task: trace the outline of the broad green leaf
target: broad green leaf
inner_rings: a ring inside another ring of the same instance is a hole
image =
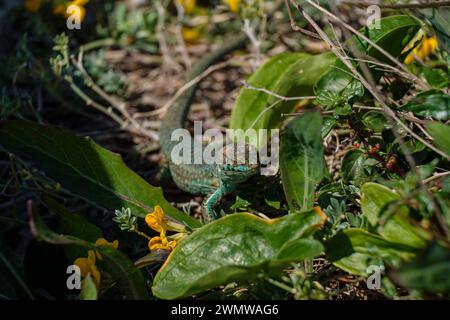
[[[98,294],[96,286],[90,274],[88,274],[87,277],[82,280],[81,286],[80,299],[83,300],[97,300],[98,296]]]
[[[367,267],[373,264],[378,265],[386,260],[390,263],[397,263],[403,261],[407,261],[413,258],[416,251],[415,248],[402,244],[391,242],[378,236],[361,229],[347,229],[340,232],[325,242],[325,248],[327,259],[336,266],[352,274],[366,276]]]
[[[448,73],[441,69],[426,67],[428,66],[425,66],[421,67],[421,74],[426,80],[430,86],[437,89],[441,89],[447,87],[450,83],[450,81]]]
[[[311,211],[291,214],[278,219],[264,220],[251,214],[241,213],[226,216],[197,230],[176,247],[156,276],[152,288],[154,295],[163,299],[174,299],[199,293],[215,287],[233,282],[247,282],[257,279],[259,275],[279,272],[280,268],[286,267],[290,262],[303,260],[307,257],[313,257],[321,253],[322,249],[321,243],[311,239],[304,241],[324,223],[322,216],[312,209]]]
[[[363,90],[361,83],[354,79],[349,69],[338,59],[335,64],[318,82],[315,88],[315,92],[322,104],[329,109],[344,105],[351,102],[356,97],[362,96]],[[380,28],[364,28],[360,31],[373,42],[395,57],[401,56],[403,50],[412,39],[419,29],[421,25],[414,19],[405,15],[384,17],[380,21]],[[392,62],[376,49],[358,37],[354,35],[353,40],[359,50],[385,63],[390,63]],[[379,79],[382,73],[378,71],[373,72],[375,79]],[[357,63],[353,62],[353,66],[357,67]],[[349,111],[344,108],[344,114]]]
[[[323,117],[322,134],[322,138],[325,139],[334,127],[338,124],[338,120],[336,117],[330,116],[325,116]]]
[[[252,89],[243,88],[240,93],[232,112],[229,128],[236,129],[246,129],[250,128],[256,118],[267,106],[270,95],[260,91]],[[297,61],[307,59],[311,55],[304,53],[284,53],[275,56],[269,60],[246,81],[251,85],[257,88],[264,88],[273,91],[277,82],[288,68]]]
[[[368,111],[362,118],[362,123],[368,128],[375,132],[381,132],[387,128],[387,125],[386,120],[382,113],[377,111]]]
[[[425,92],[416,96],[413,100],[404,105],[402,108],[413,113],[418,116],[423,117],[430,117],[439,120],[445,121],[450,119],[450,96],[442,93],[429,92]]]
[[[387,187],[376,183],[369,182],[363,185],[361,191],[361,206],[362,212],[367,218],[370,224],[373,226],[379,223],[380,216],[384,207],[390,203],[400,200],[400,195]]]
[[[450,293],[450,277],[448,276],[450,273],[450,249],[446,247],[442,246],[437,243],[432,243],[411,262],[404,266],[396,273],[401,284],[410,289],[417,289],[432,293]]]
[[[309,96],[313,95],[313,88],[318,79],[322,76],[335,61],[335,57],[329,53],[312,56],[305,54],[299,54],[294,61],[289,61],[289,64],[280,64],[281,68],[276,67],[277,72],[272,71],[272,64],[277,62],[277,56],[268,62],[268,66],[263,66],[255,75],[250,78],[249,83],[256,87],[265,88],[282,96],[288,97],[301,96]],[[285,119],[281,114],[291,112],[299,101],[290,101],[274,104],[279,99],[268,94],[257,91],[252,93],[247,89],[243,89],[233,110],[230,127],[234,129],[248,129],[252,127],[256,129],[269,129],[278,128]]]
[[[400,56],[403,52],[404,48],[409,44],[421,27],[420,22],[408,15],[397,15],[382,18],[380,21],[380,28],[371,28],[365,27],[360,31],[367,37],[395,57]],[[371,56],[381,61],[388,63],[393,63],[375,48],[364,41],[366,40],[355,37],[357,43]]]
[[[103,259],[104,264],[112,278],[116,282],[122,293],[129,299],[147,299],[149,296],[146,283],[142,274],[134,265],[132,261],[118,250],[110,247],[100,247],[87,241],[69,235],[57,234],[48,228],[39,216],[34,211],[30,219],[30,228],[34,236],[38,239],[56,245],[76,245],[85,247],[100,253]]]
[[[341,171],[341,175],[345,183],[346,182],[353,181],[356,185],[360,185],[362,181],[367,180],[367,176],[364,170],[364,165],[366,158],[365,154],[359,150],[352,150],[347,152],[342,161]]]
[[[318,80],[329,70],[331,65],[335,62],[336,58],[332,53],[322,53],[324,54],[315,55],[298,61],[289,68],[282,76],[277,83],[274,90],[278,94],[286,97],[309,96],[314,95],[314,87]],[[266,114],[267,118],[267,125],[263,126],[259,126],[256,128],[277,128],[285,121],[285,117],[281,115],[294,111],[300,101],[289,101],[281,103]],[[275,97],[270,97],[269,101],[269,105],[274,104],[278,99]]]
[[[0,121],[0,145],[10,152],[24,156],[40,167],[50,176],[65,187],[74,193],[110,209],[119,209],[123,207],[130,207],[133,214],[143,218],[147,212],[153,211],[154,206],[160,205],[168,216],[191,227],[199,227],[199,222],[173,207],[164,199],[161,189],[152,186],[125,165],[120,156],[101,147],[91,140],[75,136],[55,127],[20,121]]]
[[[293,212],[300,209],[307,210],[312,208],[314,201],[315,188],[320,183],[323,178],[326,167],[323,147],[321,133],[322,118],[319,112],[307,112],[296,118],[288,125],[281,138],[280,153],[280,165],[281,175],[284,191],[290,208]]]
[[[450,126],[437,122],[432,122],[427,124],[426,123],[426,128],[434,140],[434,144],[443,151],[450,157]]]
[[[377,230],[382,237],[390,241],[407,245],[416,248],[424,247],[429,237],[428,233],[424,230],[413,225],[410,220],[409,213],[409,209],[404,205],[400,205],[397,203],[401,198],[399,194],[382,185],[374,183],[365,183],[361,189],[361,204],[362,214],[367,217],[368,221],[373,226],[377,226],[381,221],[382,223]],[[387,221],[382,221],[386,217]]]

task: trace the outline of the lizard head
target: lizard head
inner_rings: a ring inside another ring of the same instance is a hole
[[[244,182],[251,177],[258,174],[260,167],[257,155],[256,148],[246,143],[235,143],[226,145],[222,150],[223,154],[223,162],[218,165],[218,178],[225,182],[238,183]]]

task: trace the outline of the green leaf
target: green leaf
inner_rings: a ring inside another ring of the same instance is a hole
[[[336,266],[351,274],[365,276],[367,275],[366,271],[368,266],[372,264],[381,264],[385,259],[392,263],[397,263],[401,261],[407,261],[413,258],[416,251],[416,249],[406,245],[388,241],[379,236],[370,233],[361,229],[347,229],[338,233],[329,240],[325,242],[325,250],[327,258],[330,261]]]
[[[280,153],[280,167],[283,186],[287,201],[291,210],[295,211],[299,209],[308,210],[312,208],[314,201],[315,188],[320,183],[323,178],[326,167],[321,134],[322,119],[319,112],[307,112],[296,118],[288,125],[281,138]]]
[[[445,121],[450,119],[450,96],[442,93],[429,92],[425,92],[418,95],[411,101],[402,107],[404,109],[413,113],[417,116],[424,117],[430,117],[439,120]]]
[[[323,117],[322,134],[322,138],[325,139],[334,127],[338,124],[338,120],[336,117],[330,116],[325,116]]]
[[[342,161],[341,171],[341,175],[345,183],[346,182],[352,181],[359,186],[363,181],[367,179],[367,175],[365,173],[364,168],[364,164],[366,159],[365,155],[362,151],[358,150],[352,150],[347,152]]]
[[[450,80],[447,73],[443,70],[441,69],[437,69],[424,66],[422,67],[421,68],[421,74],[432,87],[437,89],[441,89],[446,87],[450,84]]]
[[[442,246],[437,243],[432,243],[411,262],[400,269],[397,273],[398,278],[401,284],[410,289],[415,289],[422,290],[433,293],[450,293],[450,279],[448,276],[450,273],[450,249]]]
[[[256,118],[267,106],[270,96],[263,92],[251,89],[243,88],[240,93],[232,112],[230,123],[230,128],[235,129],[249,129]],[[305,59],[311,56],[305,53],[284,53],[274,56],[269,60],[249,78],[247,82],[251,85],[258,88],[264,88],[273,91],[276,84],[279,79],[290,66],[301,59]]]
[[[48,196],[43,196],[42,200],[49,209],[60,217],[60,221],[57,230],[58,233],[75,236],[80,239],[95,243],[95,241],[103,236],[102,230],[96,226],[87,221],[83,216],[69,212],[63,205],[52,198]],[[79,246],[66,246],[65,251],[70,262],[81,256],[86,255],[87,249]]]
[[[373,131],[378,133],[381,132],[387,128],[387,125],[386,120],[382,113],[377,111],[368,111],[362,118],[362,122],[365,126]]]
[[[347,103],[351,103],[353,99],[362,96],[364,91],[362,84],[353,77],[350,70],[345,66],[341,60],[337,60],[335,64],[318,82],[315,88],[315,92],[320,102],[328,109],[335,108],[339,106],[343,106]],[[414,19],[405,15],[384,17],[380,21],[380,28],[364,28],[359,31],[373,42],[395,57],[400,55],[405,47],[412,39],[419,29],[421,25]],[[376,49],[355,35],[353,38],[352,38],[359,50],[385,63],[390,63],[392,62]],[[380,78],[383,73],[375,71],[373,73],[376,80]],[[344,109],[344,114],[348,114],[348,110]],[[356,61],[352,64],[357,67]]]
[[[79,138],[60,129],[55,127],[20,121],[0,121],[0,145],[10,152],[19,154],[31,160],[55,180],[74,193],[110,209],[119,209],[123,207],[130,207],[133,214],[143,218],[147,212],[153,211],[154,206],[160,205],[168,216],[193,228],[198,227],[200,223],[172,206],[164,199],[161,189],[152,186],[125,165],[120,156],[101,147],[90,139]]]
[[[378,233],[384,238],[390,241],[407,245],[416,248],[421,248],[425,246],[430,237],[427,232],[420,228],[413,225],[410,220],[408,207],[398,203],[401,198],[399,194],[382,185],[374,183],[365,183],[361,189],[361,207],[362,213],[368,220],[371,225],[375,226],[383,222],[377,229]],[[387,216],[387,221],[382,220]]]
[[[426,124],[426,128],[434,140],[434,144],[443,151],[450,157],[450,126],[448,126],[438,122],[433,122]]]
[[[80,299],[83,300],[97,300],[98,296],[97,289],[95,284],[90,274],[88,274],[82,281],[81,286]]]
[[[313,88],[318,79],[326,72],[331,64],[335,61],[335,57],[330,53],[323,54],[312,56],[305,54],[298,55],[293,64],[291,60],[289,65],[284,65],[275,72],[271,70],[270,65],[267,67],[263,66],[250,80],[249,83],[256,87],[265,88],[282,96],[288,97],[301,96],[311,96],[313,93]],[[253,129],[269,129],[278,128],[285,119],[281,114],[291,112],[299,101],[287,101],[273,105],[279,99],[270,95],[256,91],[251,93],[244,89],[241,93],[233,110],[230,128],[237,129],[249,129],[253,125]],[[267,63],[275,63],[277,60],[272,61],[275,57]],[[271,109],[268,108],[272,105]]]
[[[33,212],[30,218],[30,228],[34,236],[38,239],[56,245],[76,245],[85,247],[100,253],[102,257],[108,272],[117,284],[123,294],[129,299],[147,299],[149,295],[147,288],[146,283],[142,274],[134,265],[132,261],[118,250],[110,247],[100,247],[87,241],[79,239],[73,236],[67,235],[57,234],[48,228],[37,214]]]
[[[400,200],[400,195],[387,187],[379,184],[369,182],[363,185],[361,189],[361,206],[362,212],[367,218],[370,224],[373,226],[379,223],[380,216],[384,207],[390,203]]]
[[[421,18],[425,17],[429,21],[433,27],[438,37],[439,41],[440,47],[450,53],[450,8],[446,7],[441,7],[439,8],[431,8],[421,9],[417,11],[417,12]]]
[[[307,212],[291,214],[278,219],[270,220],[264,220],[253,215],[245,213],[233,214],[220,219],[197,230],[177,246],[156,276],[152,288],[154,295],[163,299],[174,299],[199,293],[230,282],[246,282],[258,279],[261,274],[271,274],[287,266],[290,262],[297,261],[320,254],[322,247],[317,241],[310,239],[303,241],[319,228],[323,223],[322,217],[313,210]]]
[[[367,37],[395,57],[397,57],[401,55],[404,49],[414,37],[419,30],[421,26],[420,22],[416,19],[407,15],[397,15],[382,18],[380,21],[380,28],[370,28],[366,27],[360,30]],[[360,48],[362,48],[371,56],[377,59],[377,60],[391,64],[392,62],[375,48],[365,42],[365,40],[353,37],[357,39],[356,42],[360,44]]]

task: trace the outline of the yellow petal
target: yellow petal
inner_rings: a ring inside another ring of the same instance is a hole
[[[157,236],[158,237],[155,237],[151,238],[148,244],[148,247],[150,251],[153,251],[158,249],[161,248],[162,244],[161,238]]]
[[[65,15],[66,7],[65,5],[61,4],[60,4],[55,7],[54,6],[53,13],[55,15]]]
[[[241,4],[241,0],[225,0],[225,2],[228,6],[230,10],[231,11],[235,13],[238,12],[240,4]]]
[[[96,240],[95,244],[96,246],[105,247],[110,247],[116,249],[118,248],[119,244],[118,240],[114,240],[113,242],[110,242],[103,238],[100,238]]]
[[[146,215],[145,220],[148,226],[154,230],[158,232],[164,232],[167,230],[167,226],[165,222],[164,213],[161,207],[159,206],[155,206],[154,211],[153,213],[149,214]]]
[[[161,232],[162,230],[161,226],[158,223],[157,218],[153,215],[155,214],[147,214],[145,218],[145,221],[150,228],[158,232]]]
[[[431,47],[432,53],[436,51],[438,47],[438,41],[436,37],[434,35],[433,37],[429,38],[430,45]]]
[[[160,235],[162,236],[158,236],[151,238],[148,244],[148,247],[150,251],[161,250],[166,250],[170,251],[174,249],[177,243],[175,240],[169,242],[166,237],[162,234]]]
[[[405,58],[404,63],[406,64],[410,64],[415,61],[413,54],[411,53]]]
[[[85,6],[88,2],[89,4],[89,0],[75,0],[70,3],[78,6]]]
[[[182,5],[185,13],[188,14],[190,14],[194,12],[196,5],[196,0],[175,0],[176,3]]]
[[[96,255],[95,251],[91,250],[89,250],[88,253],[88,259],[91,265],[95,265],[96,261]]]
[[[81,276],[84,277],[90,272],[91,268],[91,263],[88,258],[77,258],[74,262],[73,264],[79,267],[80,269]]]
[[[312,209],[314,209],[314,212],[320,216],[322,220],[322,225],[324,225],[326,223],[327,219],[327,215],[322,211],[321,207],[317,206],[316,206]]]
[[[96,240],[95,245],[98,246],[108,246],[109,244],[109,243],[106,239],[102,238],[100,238]]]
[[[199,30],[195,28],[191,28],[183,27],[182,30],[182,35],[185,42],[189,43],[193,43],[197,42],[200,37],[200,32]]]

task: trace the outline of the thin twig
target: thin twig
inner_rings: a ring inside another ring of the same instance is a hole
[[[291,28],[295,31],[300,32],[311,37],[322,40],[320,36],[319,35],[315,33],[300,27],[295,23],[295,20],[293,16],[292,11],[288,2],[288,0],[285,0],[285,5],[287,9],[288,15],[290,20]]]
[[[367,6],[375,5],[381,8],[394,9],[411,9],[432,8],[438,8],[443,7],[450,6],[450,1],[434,1],[418,3],[385,3],[373,1],[359,1],[355,2],[351,1],[344,1],[340,4],[344,5],[355,6],[360,8],[369,7]]]
[[[177,11],[177,16],[176,31],[176,35],[177,41],[179,45],[179,50],[181,54],[186,67],[190,67],[192,63],[191,59],[187,50],[185,42],[183,38],[182,29],[182,24],[185,15],[184,8],[180,2],[175,1],[174,3],[175,3]]]
[[[283,101],[288,101],[305,100],[309,100],[316,99],[316,96],[304,96],[288,97],[280,95],[276,93],[265,88],[253,86],[244,80],[240,82],[242,83],[242,85],[247,89],[258,91],[262,92],[279,99]]]
[[[155,6],[158,13],[158,22],[156,28],[156,36],[158,40],[161,53],[162,54],[164,63],[163,64],[166,68],[175,67],[176,70],[180,70],[181,68],[174,60],[170,54],[170,51],[167,44],[164,34],[164,29],[166,10],[160,1],[156,1]]]
[[[201,74],[190,81],[183,85],[169,101],[162,107],[156,110],[146,113],[146,116],[160,115],[164,115],[165,113],[176,100],[187,90],[192,86],[196,84],[201,81],[212,73],[218,70],[231,65],[230,61],[226,61],[212,66],[207,69]]]
[[[380,104],[383,110],[385,117],[389,122],[393,122],[398,124],[413,137],[449,161],[450,158],[448,155],[432,145],[418,135],[400,120],[394,112],[387,105],[376,87],[371,85],[355,68],[345,57],[341,56],[337,47],[333,45],[333,44],[325,33],[309,15],[297,5],[297,8],[323,39],[327,42],[331,49],[337,56],[349,69]],[[450,239],[450,231],[445,222],[438,204],[433,196],[422,181],[419,181],[420,189],[424,191],[432,203],[434,208],[434,213],[436,218],[440,223],[441,230],[447,239]],[[405,152],[406,158],[409,162],[410,166],[415,163],[409,153],[409,151],[404,142],[400,136],[400,146]],[[411,167],[412,171],[416,172],[418,168]],[[398,134],[396,130],[392,132],[397,136]],[[295,4],[294,0],[290,0]],[[311,1],[305,0],[309,3]]]
[[[257,69],[261,64],[261,59],[262,61],[261,54],[261,41],[256,35],[256,31],[255,33],[256,28],[255,21],[252,25],[250,19],[244,19],[243,32],[246,34],[250,41],[252,45],[252,50],[255,56],[255,60],[252,64],[253,71],[256,71]]]
[[[446,176],[450,176],[450,171],[445,171],[447,172],[438,173],[434,173],[433,176],[430,177],[424,180],[423,181],[424,185],[425,184],[431,183],[430,182],[435,180]]]
[[[442,156],[446,159],[450,159],[450,157],[444,152],[429,143],[413,131],[399,119],[395,113],[389,108],[380,94],[379,94],[377,89],[370,85],[366,79],[362,77],[352,64],[344,57],[340,54],[339,50],[332,42],[325,33],[305,11],[298,7],[303,15],[314,28],[322,38],[330,47],[330,48],[336,55],[349,69],[353,74],[364,86],[380,104],[382,106],[383,112],[387,117],[388,120],[391,119],[393,120],[412,136],[419,141],[435,152]],[[413,171],[415,166],[412,166]],[[309,3],[311,1],[305,0]],[[315,8],[317,6],[314,4]]]
[[[95,83],[92,78],[89,74],[85,69],[83,65],[83,50],[79,50],[78,59],[75,59],[72,55],[71,59],[73,64],[80,72],[84,80],[85,84],[102,98],[110,104],[110,107],[105,109],[107,110],[113,108],[120,112],[125,119],[125,121],[122,120],[121,125],[122,128],[134,133],[137,133],[147,137],[153,140],[158,141],[158,136],[155,132],[142,128],[136,120],[132,118],[128,111],[126,107],[127,103],[108,94]],[[113,111],[109,112],[108,110],[108,115],[116,115]],[[131,127],[127,124],[129,123],[132,125]],[[99,104],[97,102],[97,110]]]
[[[330,17],[350,31],[365,41],[376,49],[394,63],[402,70],[407,73],[411,74],[417,84],[424,90],[430,89],[430,86],[408,70],[405,66],[394,57],[388,52],[370,39],[368,37],[357,30],[329,11],[325,9],[319,5],[310,0],[304,0],[308,3],[317,9]],[[296,2],[295,0],[290,0],[298,9],[303,11]]]

